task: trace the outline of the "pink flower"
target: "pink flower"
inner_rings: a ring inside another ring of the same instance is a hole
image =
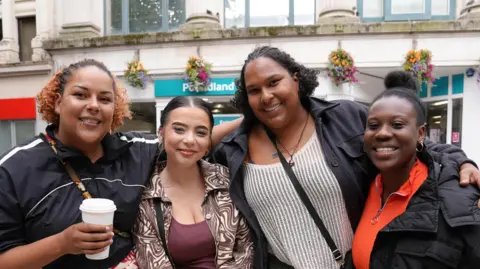
[[[208,80],[208,75],[202,68],[202,70],[197,76],[200,80],[200,81],[204,83],[205,82]]]

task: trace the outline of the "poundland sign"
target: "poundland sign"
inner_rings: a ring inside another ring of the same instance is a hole
[[[212,78],[211,83],[207,91],[203,92],[197,92],[194,90],[189,88],[189,86],[183,79],[165,80],[154,80],[155,92],[155,97],[163,97],[186,96],[223,96],[234,95],[236,88],[234,82],[235,78]]]

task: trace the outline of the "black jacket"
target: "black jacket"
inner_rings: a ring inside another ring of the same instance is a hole
[[[448,159],[442,158],[442,166],[433,160],[425,150],[418,158],[429,167],[428,177],[411,199],[405,212],[396,218],[379,232],[372,251],[370,262],[370,269],[421,269],[425,268],[444,269],[450,268],[465,269],[473,269],[480,268],[480,209],[476,206],[480,197],[480,193],[476,187],[470,186],[463,188],[459,186],[459,175],[456,164],[451,164]],[[347,261],[347,264],[353,264]]]
[[[363,151],[363,137],[368,111],[367,107],[355,102],[342,100],[330,102],[314,98],[310,98],[304,102],[305,107],[311,114],[316,121],[316,132],[322,147],[325,158],[340,185],[352,228],[355,230],[360,219],[370,183],[378,173]],[[254,213],[246,201],[243,184],[243,173],[241,166],[247,154],[248,146],[248,133],[253,125],[244,120],[239,128],[224,139],[214,152],[215,159],[222,164],[229,167],[231,180],[230,193],[233,202],[245,216],[252,230],[255,244],[255,268],[268,268],[267,242]],[[432,147],[433,151],[450,153],[456,160],[460,164],[468,161],[462,150],[455,146],[427,143],[427,146]]]
[[[58,160],[51,147],[40,138],[37,137],[23,145],[13,149],[0,158],[0,253],[21,245],[28,244],[58,233],[75,223],[81,222],[81,213],[79,209],[83,196]],[[105,155],[94,164],[83,154],[56,141],[60,158],[68,161],[93,197],[112,199],[117,207],[114,218],[114,226],[121,231],[129,232],[135,222],[142,192],[150,174],[158,147],[156,139],[147,140],[138,134],[124,133],[126,134],[107,135],[103,141]],[[133,247],[133,241],[116,235],[110,249],[110,257],[104,260],[95,261],[86,259],[84,255],[64,255],[43,269],[64,268],[87,268],[104,269],[119,264]],[[48,136],[53,137],[53,126],[47,128]]]

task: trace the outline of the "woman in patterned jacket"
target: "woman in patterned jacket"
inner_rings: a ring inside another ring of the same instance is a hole
[[[143,269],[198,268],[239,268],[243,269],[252,268],[253,254],[252,242],[247,224],[231,201],[228,190],[229,183],[228,168],[201,160],[207,155],[211,147],[211,133],[213,126],[213,117],[209,104],[199,98],[185,97],[175,97],[166,107],[162,114],[159,136],[162,140],[162,153],[158,161],[149,186],[143,194],[138,218],[134,230],[136,245],[136,256],[139,267]]]

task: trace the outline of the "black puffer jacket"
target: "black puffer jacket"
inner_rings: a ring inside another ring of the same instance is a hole
[[[429,168],[429,174],[427,179],[411,199],[405,212],[390,223],[380,231],[375,242],[370,261],[370,269],[445,269],[449,268],[466,269],[480,269],[480,209],[476,206],[480,196],[480,192],[473,185],[463,188],[458,185],[459,179],[457,164],[452,164],[446,157],[442,159],[441,165],[434,161],[427,152],[423,152],[419,157],[421,161],[427,164]],[[354,268],[348,261],[349,268]]]
[[[0,254],[15,247],[32,243],[61,232],[71,225],[82,221],[79,207],[84,199],[81,193],[58,160],[50,145],[41,138],[37,137],[30,141],[13,149],[0,158]],[[69,162],[87,189],[93,197],[112,199],[117,207],[114,219],[114,226],[121,231],[128,232],[132,229],[138,212],[141,196],[150,177],[158,147],[158,139],[135,133],[118,133],[114,135],[107,135],[102,141],[105,155],[93,164],[81,151],[65,146],[54,137],[54,125],[49,125],[45,132],[55,140],[58,156],[63,161]],[[102,260],[89,260],[83,255],[65,255],[42,268],[46,269],[78,269],[91,268],[102,269],[114,266],[124,259],[133,247],[133,239],[115,235],[110,250],[109,258]]]

